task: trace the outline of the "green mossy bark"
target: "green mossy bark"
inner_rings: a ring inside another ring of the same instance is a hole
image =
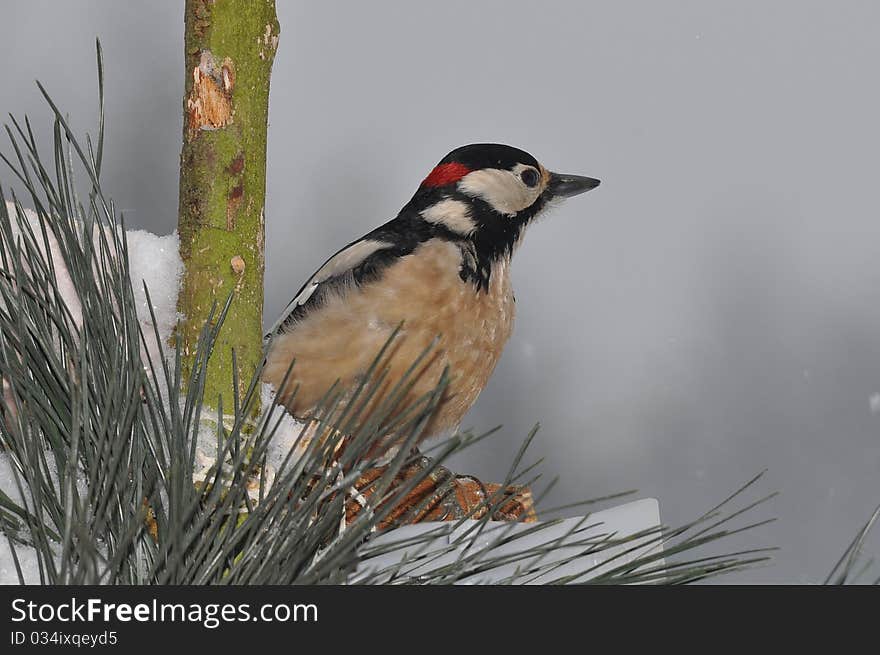
[[[184,318],[181,325],[185,375],[189,374],[199,334],[215,300],[221,308],[230,292],[234,293],[232,304],[209,362],[204,399],[210,406],[222,397],[223,408],[233,408],[232,351],[236,353],[241,398],[261,359],[264,252],[264,211],[266,176],[266,149],[270,76],[280,31],[274,0],[187,0],[185,12],[185,80],[183,142],[180,165],[179,223],[180,253],[186,268],[177,307]],[[207,85],[199,86],[199,77]]]

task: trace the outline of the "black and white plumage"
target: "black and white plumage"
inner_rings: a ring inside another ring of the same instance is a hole
[[[430,343],[437,343],[419,372],[408,400],[413,402],[435,386],[448,365],[452,379],[423,435],[427,437],[457,426],[487,381],[511,332],[514,308],[509,272],[510,259],[526,228],[549,202],[581,193],[600,184],[596,179],[551,173],[525,151],[499,144],[473,144],[453,150],[431,171],[397,217],[351,243],[329,258],[297,293],[266,336],[270,341],[263,379],[279,387],[294,357],[296,361],[291,379],[278,396],[293,415],[307,419],[319,400],[337,379],[344,389],[354,387],[395,329],[402,323],[403,327],[383,360],[390,387]],[[383,398],[379,392],[373,406]]]

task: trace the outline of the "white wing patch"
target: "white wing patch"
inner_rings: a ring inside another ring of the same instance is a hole
[[[274,334],[279,328],[297,308],[305,304],[318,289],[324,281],[341,276],[355,268],[376,252],[393,246],[394,244],[382,241],[366,239],[354,243],[336,254],[324,263],[321,268],[316,271],[303,288],[287,305],[279,318],[267,332],[267,336]]]
[[[320,282],[316,280],[310,282],[291,302],[287,308],[291,311],[297,307],[305,304],[319,286]]]

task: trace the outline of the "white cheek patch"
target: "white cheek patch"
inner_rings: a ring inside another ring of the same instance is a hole
[[[533,204],[541,192],[540,185],[533,188],[528,187],[524,184],[519,176],[519,166],[512,171],[499,169],[483,169],[471,172],[462,178],[458,185],[460,191],[470,196],[480,198],[490,204],[494,210],[504,215],[512,216]]]
[[[444,226],[451,231],[465,236],[469,235],[477,228],[472,218],[469,206],[460,200],[445,199],[421,211],[421,216],[427,221],[431,223]]]

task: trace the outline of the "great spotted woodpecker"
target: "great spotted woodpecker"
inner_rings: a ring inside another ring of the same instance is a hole
[[[355,387],[396,329],[401,327],[378,367],[387,374],[382,388],[360,415],[365,419],[426,348],[434,344],[414,377],[414,383],[399,407],[407,407],[433,390],[447,366],[450,380],[422,434],[426,438],[457,427],[488,381],[512,330],[514,303],[509,264],[527,226],[552,202],[582,193],[600,185],[597,179],[549,172],[529,153],[501,144],[472,144],[453,150],[432,169],[397,217],[341,249],[324,263],[295,296],[267,335],[269,342],[263,379],[279,388],[278,399],[296,417],[308,419],[323,396],[336,381],[343,390]],[[295,364],[284,388],[279,389],[294,359]]]

